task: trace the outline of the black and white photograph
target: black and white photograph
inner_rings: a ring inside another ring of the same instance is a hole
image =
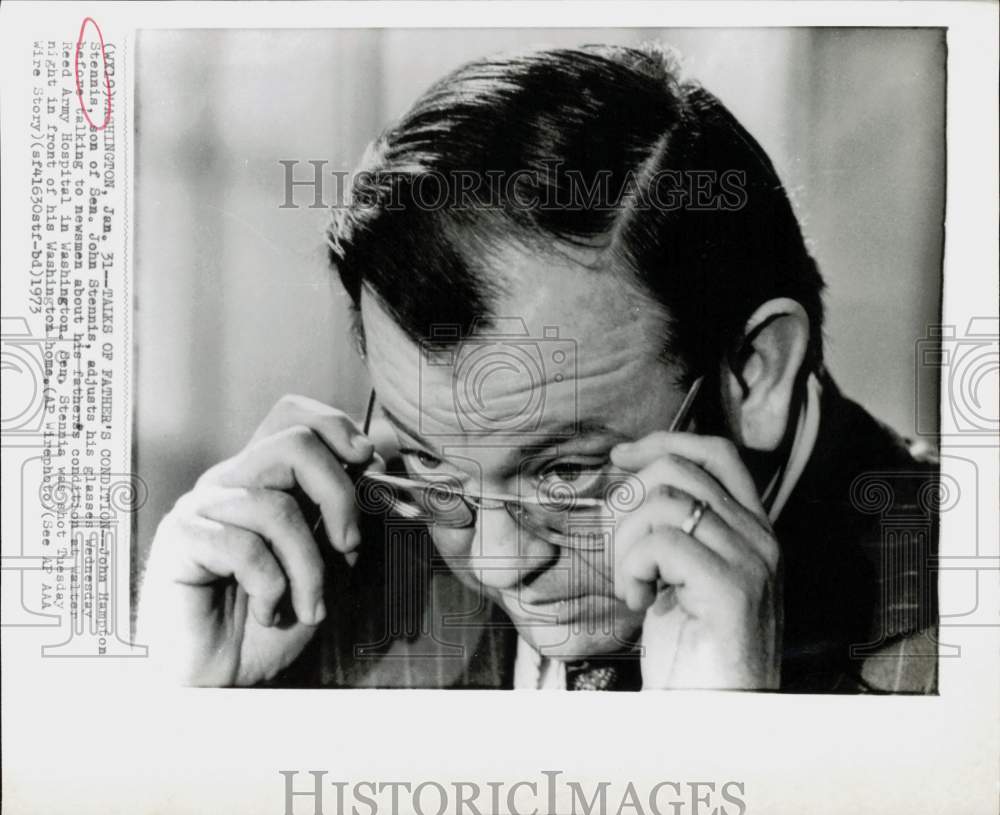
[[[1000,40],[996,2],[413,0],[194,3],[13,1],[0,6],[0,419],[0,714],[4,815],[941,815],[1000,815],[1000,273]]]
[[[156,497],[138,517],[139,634],[180,682],[208,686],[491,688],[630,690],[705,688],[822,693],[935,693],[936,683],[937,454],[914,420],[936,421],[935,373],[905,364],[926,326],[938,321],[942,280],[945,42],[941,29],[609,30],[157,31],[138,35],[136,112],[137,470]],[[287,93],[302,72],[316,79]]]

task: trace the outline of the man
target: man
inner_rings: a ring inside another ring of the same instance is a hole
[[[359,344],[373,382],[372,422],[360,426],[335,408],[296,396],[280,401],[243,451],[209,470],[163,521],[151,550],[140,609],[141,633],[154,659],[186,683],[213,685],[484,687],[615,689],[697,688],[931,692],[935,685],[935,592],[929,569],[937,526],[925,497],[937,471],[913,458],[901,441],[841,394],[823,366],[821,279],[773,166],[759,145],[712,95],[679,77],[670,57],[653,48],[587,47],[478,61],[442,80],[372,146],[330,234],[331,259],[353,304]],[[921,522],[913,535],[886,536],[869,493],[876,487]]]

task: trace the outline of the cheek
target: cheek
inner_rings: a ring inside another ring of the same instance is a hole
[[[471,530],[458,530],[439,528],[432,528],[431,535],[434,545],[438,553],[451,570],[455,578],[461,583],[478,594],[483,594],[493,600],[498,600],[498,595],[488,587],[483,585],[476,577],[474,572],[469,570],[471,549],[471,542],[474,536]]]
[[[614,556],[612,547],[601,551],[595,551],[581,552],[576,559],[575,568],[578,583],[586,583],[598,590],[598,593],[607,593],[613,589],[614,575]]]
[[[441,527],[432,527],[431,536],[437,550],[445,560],[459,557],[466,558],[470,553],[471,544],[475,533],[470,529],[449,529]]]
[[[469,587],[478,591],[483,588],[469,568],[470,564],[471,545],[474,535],[472,530],[459,530],[436,527],[431,529],[431,537],[437,553],[445,562],[459,581]]]

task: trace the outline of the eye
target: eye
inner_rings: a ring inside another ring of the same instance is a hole
[[[599,484],[603,471],[605,462],[601,460],[561,460],[548,466],[539,474],[540,486],[545,491],[570,487],[576,495],[582,495],[591,491]]]
[[[442,461],[434,456],[422,450],[408,449],[402,449],[400,454],[408,470],[413,471],[422,471],[438,469],[442,465]]]
[[[559,480],[565,482],[575,482],[582,476],[584,469],[582,464],[575,462],[560,462],[546,470],[543,475],[543,480]]]

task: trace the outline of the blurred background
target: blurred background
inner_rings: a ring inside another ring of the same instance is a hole
[[[296,192],[297,209],[284,209],[284,160],[298,161],[296,178],[311,178],[310,160],[326,161],[325,172],[352,170],[370,140],[432,82],[461,63],[492,52],[535,45],[664,41],[680,50],[689,73],[722,99],[769,153],[791,194],[814,254],[828,283],[826,352],[829,369],[844,391],[906,436],[915,433],[915,344],[939,318],[943,230],[945,46],[943,32],[925,29],[798,29],[773,29],[193,30],[139,33],[136,60],[135,217],[136,470],[149,486],[149,501],[138,515],[136,563],[141,563],[160,518],[207,467],[239,450],[274,402],[285,392],[305,393],[358,415],[367,396],[366,379],[349,336],[345,296],[325,264],[323,236],[326,214],[303,187]],[[936,416],[937,386],[921,383],[921,416]]]

